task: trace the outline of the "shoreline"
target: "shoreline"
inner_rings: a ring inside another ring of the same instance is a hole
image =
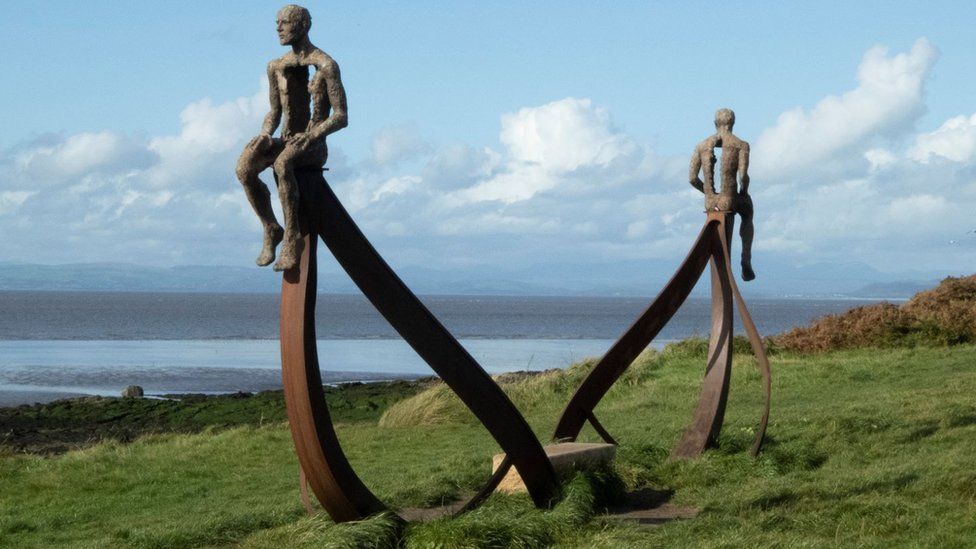
[[[117,396],[85,396],[65,398],[46,403],[0,406],[0,453],[55,455],[71,450],[84,448],[106,441],[130,442],[143,435],[174,433],[196,433],[207,429],[258,426],[287,421],[283,390],[268,390],[253,393],[245,392],[216,394],[186,393],[133,398]],[[434,376],[407,380],[352,382],[323,386],[334,422],[377,421],[382,412],[392,403],[417,393],[438,380]]]

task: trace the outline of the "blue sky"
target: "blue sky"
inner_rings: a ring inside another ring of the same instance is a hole
[[[753,193],[757,203],[757,272],[765,260],[796,264],[862,262],[882,271],[921,270],[966,274],[976,265],[976,138],[976,53],[970,4],[962,2],[375,2],[310,2],[313,41],[339,61],[349,97],[351,126],[330,138],[330,180],[369,235],[394,263],[452,270],[498,261],[530,270],[621,261],[678,261],[701,223],[700,202],[684,181],[688,154],[711,131],[711,114],[722,105],[736,109],[736,133],[753,144]],[[143,264],[250,264],[260,234],[232,173],[241,144],[258,130],[267,102],[261,91],[265,62],[283,53],[274,33],[275,2],[232,3],[12,2],[0,24],[1,69],[7,84],[0,110],[0,233],[0,260],[22,262],[126,261]]]

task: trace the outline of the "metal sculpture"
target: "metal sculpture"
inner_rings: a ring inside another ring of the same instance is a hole
[[[335,522],[361,519],[387,508],[358,477],[343,452],[329,414],[319,368],[314,324],[317,288],[317,237],[321,237],[340,265],[379,312],[471,410],[507,455],[482,489],[461,508],[461,513],[483,502],[512,466],[516,467],[537,507],[550,506],[560,490],[554,467],[526,421],[496,383],[397,276],[369,242],[321,175],[328,153],[325,136],[347,126],[346,98],[336,62],[308,41],[311,18],[307,9],[289,4],[278,13],[277,25],[280,42],[293,50],[268,65],[271,108],[259,135],[248,143],[238,161],[237,174],[254,209],[264,225],[264,244],[256,262],[264,267],[274,261],[276,246],[284,240],[275,270],[283,271],[280,317],[282,372],[287,414],[300,465],[302,502],[311,509],[308,487]],[[606,441],[616,443],[592,413],[596,404],[687,297],[708,261],[712,262],[713,328],[706,379],[695,420],[678,450],[681,455],[699,452],[720,429],[728,387],[732,332],[731,303],[734,294],[762,368],[768,401],[753,453],[761,444],[768,414],[769,372],[761,342],[733,280],[728,257],[732,221],[730,209],[715,207],[690,255],[667,287],[631,329],[611,348],[569,402],[556,430],[556,439],[576,438],[584,422],[588,420]],[[285,229],[278,224],[271,207],[270,193],[257,174],[273,166],[285,217]],[[732,136],[730,130],[709,142],[729,150],[746,145],[744,166],[748,161],[748,145]],[[705,170],[711,193],[699,186],[711,201],[715,195],[709,172],[715,161],[713,153]],[[271,137],[285,116],[280,139]],[[704,159],[706,147],[700,146],[695,158]],[[723,176],[723,201],[728,187]],[[315,75],[309,80],[309,67],[315,68]]]
[[[402,337],[431,367],[473,413],[501,447],[525,481],[530,495],[537,506],[549,506],[560,489],[555,472],[540,443],[523,417],[496,383],[407,287],[369,243],[328,185],[320,171],[296,170],[304,245],[298,266],[284,273],[282,285],[281,312],[281,348],[286,407],[299,461],[313,493],[335,521],[357,520],[386,508],[362,482],[349,465],[335,434],[324,397],[317,355],[314,322],[316,295],[316,235],[321,238],[343,268],[368,299]],[[494,474],[469,508],[491,492],[503,476],[504,472]]]
[[[765,402],[756,437],[751,449],[752,455],[757,455],[763,443],[769,415],[771,392],[771,371],[762,341],[734,279],[730,263],[730,243],[734,222],[734,205],[745,203],[748,180],[748,144],[731,134],[734,115],[729,109],[721,109],[716,116],[717,133],[698,146],[692,160],[691,184],[706,194],[707,220],[688,255],[659,295],[599,361],[571,398],[558,421],[553,437],[557,440],[575,440],[588,420],[605,442],[616,443],[596,418],[593,410],[612,386],[680,308],[700,278],[707,262],[711,265],[712,325],[705,376],[699,400],[691,422],[672,453],[673,457],[684,458],[698,456],[716,440],[723,423],[731,371],[733,324],[733,300],[737,303],[751,346],[761,370]],[[716,194],[713,179],[715,160],[713,148],[722,147],[722,190]],[[748,233],[743,235],[744,248],[751,247],[752,230],[751,226],[752,206],[748,200]],[[743,250],[743,277],[748,279],[754,278],[748,252]],[[705,182],[698,180],[698,170],[704,168]],[[737,193],[736,173],[743,182]]]
[[[537,437],[502,390],[393,272],[361,232],[320,173],[328,155],[325,137],[347,125],[347,102],[337,63],[308,40],[311,18],[306,8],[289,4],[277,12],[278,41],[292,50],[269,64],[268,73],[271,107],[259,134],[246,145],[237,164],[237,175],[264,228],[264,243],[256,264],[263,266],[274,261],[277,244],[282,243],[280,256],[273,269],[285,272],[282,284],[280,338],[286,408],[301,468],[303,499],[310,508],[305,482],[334,521],[358,520],[386,508],[356,475],[341,449],[326,405],[317,356],[314,321],[316,298],[316,237],[320,236],[344,269],[383,316],[462,400],[491,434],[526,481],[529,493],[538,506],[549,506],[559,490],[556,474]],[[259,180],[258,173],[272,166],[285,218],[285,229],[279,225],[272,210],[269,189]],[[485,488],[465,508],[480,502],[504,476],[504,472],[491,476]],[[284,119],[280,138],[271,137]]]

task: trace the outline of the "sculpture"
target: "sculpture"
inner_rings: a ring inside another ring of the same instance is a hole
[[[277,13],[280,44],[292,46],[292,51],[268,65],[271,106],[260,135],[248,142],[237,164],[237,175],[264,227],[264,246],[256,262],[263,266],[274,261],[275,247],[283,239],[280,256],[273,269],[283,272],[280,317],[280,337],[285,404],[300,466],[303,495],[306,483],[332,518],[337,522],[360,519],[386,509],[353,470],[343,452],[330,419],[321,381],[315,335],[316,273],[317,237],[321,237],[336,259],[374,306],[473,412],[508,456],[507,464],[515,466],[525,480],[530,495],[538,506],[549,506],[560,492],[555,470],[527,422],[492,379],[399,278],[368,241],[321,175],[327,156],[325,136],[347,125],[346,99],[336,62],[308,41],[311,18],[307,9],[289,4]],[[261,170],[273,166],[285,217],[285,229],[278,224],[271,209],[269,189],[257,178]],[[508,468],[491,476],[483,489],[463,508],[468,509],[482,502],[504,476]],[[270,136],[285,117],[280,139]],[[317,70],[309,81],[309,67]]]
[[[689,181],[692,186],[705,194],[705,206],[707,211],[733,211],[741,216],[740,238],[743,246],[741,257],[742,279],[749,282],[756,277],[751,264],[751,251],[754,232],[753,219],[753,205],[748,190],[750,181],[748,171],[750,149],[748,143],[735,136],[732,131],[735,121],[735,113],[730,109],[724,108],[718,110],[715,115],[715,123],[716,133],[699,143],[692,156],[689,173]],[[716,193],[714,183],[714,167],[717,159],[713,150],[718,146],[722,151],[720,191]],[[699,172],[703,172],[705,180],[699,179]]]
[[[537,507],[552,505],[560,490],[554,467],[527,422],[495,382],[400,279],[368,241],[321,174],[327,155],[325,136],[347,125],[346,99],[335,61],[312,45],[307,36],[312,21],[307,9],[289,4],[278,13],[279,42],[292,47],[292,52],[268,64],[272,106],[260,134],[249,142],[240,156],[236,171],[264,228],[264,246],[256,262],[261,266],[273,262],[277,243],[284,241],[275,270],[283,271],[280,313],[280,337],[285,404],[300,466],[300,486],[307,509],[311,507],[306,485],[336,522],[358,520],[387,508],[367,487],[350,465],[337,438],[324,397],[315,336],[317,240],[320,236],[341,266],[380,313],[471,410],[503,450],[505,458],[480,491],[461,508],[461,513],[483,502],[513,466],[517,469]],[[713,211],[690,255],[661,295],[608,352],[575,393],[558,424],[555,439],[574,438],[587,419],[609,443],[614,441],[593,415],[593,407],[682,303],[710,259],[713,267],[713,332],[706,388],[712,387],[712,366],[725,357],[725,369],[718,369],[720,389],[726,391],[731,360],[731,303],[733,290],[762,368],[768,402],[753,451],[761,444],[768,415],[769,377],[761,343],[728,269],[727,211]],[[284,230],[275,220],[267,187],[258,178],[259,171],[273,165],[285,216]],[[712,391],[702,396],[712,436],[716,424],[720,427],[725,393],[716,401]],[[285,121],[280,139],[271,137],[284,115]],[[309,66],[317,70],[309,83]]]
[[[311,17],[307,9],[296,5],[287,5],[277,13],[277,30],[281,45],[291,46],[291,51],[269,63],[267,69],[270,94],[270,110],[265,118],[260,134],[247,143],[238,161],[236,172],[251,204],[263,226],[264,236],[262,249],[255,262],[260,266],[266,266],[275,260],[275,248],[283,240],[280,256],[274,267],[275,272],[294,268],[301,253],[302,241],[297,222],[299,200],[295,172],[295,168],[322,168],[328,157],[326,136],[345,127],[347,123],[347,103],[338,65],[331,57],[310,42],[308,34],[311,27]],[[285,223],[284,230],[278,223],[271,206],[269,190],[257,175],[267,167],[273,167]],[[284,119],[280,138],[271,137]],[[309,80],[309,67],[314,67],[316,73]]]
[[[763,344],[733,277],[729,257],[731,235],[734,223],[734,207],[738,206],[744,219],[748,218],[749,229],[743,232],[744,248],[747,240],[751,246],[751,200],[747,200],[749,145],[731,133],[734,116],[731,110],[723,109],[716,114],[717,133],[699,144],[692,159],[690,175],[691,184],[706,194],[706,221],[688,255],[661,292],[629,329],[620,337],[594,367],[568,402],[557,423],[553,438],[557,440],[575,440],[588,420],[605,442],[616,443],[596,418],[593,411],[612,386],[680,308],[702,275],[706,264],[711,264],[712,325],[705,376],[698,404],[691,423],[672,452],[672,457],[685,458],[697,456],[714,443],[722,427],[730,380],[732,357],[732,318],[733,298],[736,303],[762,375],[765,404],[751,453],[757,455],[762,445],[768,420],[771,396],[771,372]],[[714,186],[715,147],[722,147],[721,188],[716,194]],[[752,275],[744,269],[748,264],[748,253],[743,251],[743,278]],[[698,179],[699,168],[704,170],[705,182]],[[737,173],[742,181],[741,191],[736,184]]]

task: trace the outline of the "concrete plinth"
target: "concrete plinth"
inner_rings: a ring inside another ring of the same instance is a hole
[[[590,468],[611,463],[615,457],[616,445],[600,443],[573,443],[548,444],[544,449],[558,475],[565,476],[577,469]],[[510,493],[519,492],[526,492],[527,490],[516,468],[513,466],[499,484],[495,491]],[[492,457],[492,473],[496,471],[506,455],[502,453]]]

